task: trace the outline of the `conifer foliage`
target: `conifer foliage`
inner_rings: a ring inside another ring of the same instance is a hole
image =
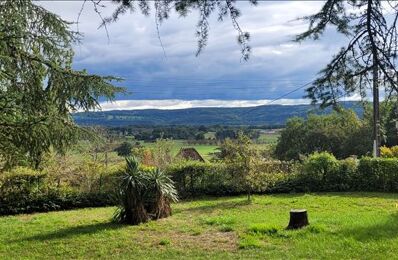
[[[297,36],[296,40],[300,42],[307,39],[318,40],[328,27],[334,27],[338,32],[346,37],[349,41],[332,59],[320,73],[318,78],[311,87],[307,89],[308,95],[314,102],[321,101],[323,106],[334,105],[343,97],[347,95],[359,94],[364,98],[372,88],[375,68],[379,71],[381,85],[385,87],[387,97],[398,92],[397,78],[398,74],[397,66],[398,48],[398,2],[389,0],[351,0],[347,1],[335,0],[327,0],[323,5],[320,11],[313,15],[302,18],[310,23],[308,30]]]
[[[85,71],[80,71],[72,69],[73,53],[72,45],[79,41],[80,35],[70,29],[69,23],[30,0],[8,0],[0,2],[0,160],[5,162],[4,167],[9,168],[18,164],[26,164],[38,168],[44,154],[52,147],[59,151],[63,151],[82,131],[74,124],[70,113],[79,110],[87,110],[99,108],[99,97],[103,96],[107,99],[113,99],[115,94],[124,90],[112,85],[112,81],[121,79],[109,76],[105,77],[89,74]]]

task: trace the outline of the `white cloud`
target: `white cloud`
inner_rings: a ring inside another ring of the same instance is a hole
[[[167,100],[120,100],[112,102],[107,102],[101,103],[102,111],[117,110],[131,110],[154,109],[170,110],[171,109],[182,109],[202,107],[252,107],[271,104],[274,105],[278,104],[281,105],[289,105],[308,104],[311,102],[307,99],[282,99],[275,101],[271,103],[272,100],[217,100],[213,99],[199,100],[186,100],[171,99]]]

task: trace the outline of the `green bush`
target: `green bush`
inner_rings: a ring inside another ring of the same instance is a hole
[[[22,196],[25,194],[29,194],[37,192],[45,186],[45,182],[46,174],[35,171],[28,168],[22,167],[17,167],[11,171],[5,174],[5,173],[0,175],[0,194],[3,196]]]
[[[32,170],[28,168],[21,168],[16,168],[9,172],[4,172],[0,174],[0,215],[6,215],[23,213],[40,212],[86,207],[94,207],[111,205],[115,205],[115,199],[111,190],[115,190],[113,184],[108,186],[107,189],[100,190],[96,189],[90,192],[80,191],[71,187],[59,186],[54,181],[48,174]],[[110,183],[113,181],[118,171],[107,174],[103,182]]]
[[[241,183],[236,181],[235,174],[236,170],[233,165],[218,163],[206,163],[194,161],[186,161],[171,165],[167,168],[167,172],[172,178],[180,195],[184,197],[188,196],[207,195],[228,195],[241,194],[245,192],[245,188]],[[293,173],[296,169],[297,165],[289,162],[271,161],[264,161],[255,164],[254,174],[250,175],[250,182],[254,193],[262,193],[270,191],[276,185]]]
[[[315,153],[311,155],[304,161],[303,166],[303,178],[309,190],[314,191],[323,190],[327,190],[330,185],[334,185],[338,183],[339,177],[339,161],[331,154],[327,152],[323,152],[321,153]]]
[[[374,158],[364,157],[359,161],[357,185],[359,190],[368,191],[375,191],[394,192],[398,191],[398,158]]]
[[[284,178],[281,178],[269,191],[274,193],[301,192],[337,191],[348,191],[355,188],[355,181],[358,177],[357,169],[358,165],[358,161],[353,158],[348,158],[344,160],[337,160],[332,154],[325,152],[320,153],[315,153],[306,158],[300,167]]]
[[[194,161],[184,161],[182,162],[176,163],[169,166],[166,171],[174,181],[179,194],[184,197],[188,196],[203,195],[203,194],[210,195],[223,195],[236,193],[237,187],[236,183],[233,182],[233,178],[228,172],[224,164],[210,163]]]
[[[338,160],[332,155],[328,153],[316,153],[311,155],[301,163],[274,161],[256,161],[253,165],[253,174],[249,177],[253,193],[280,193],[303,192],[341,191],[373,191],[398,192],[398,158],[371,158],[365,157],[359,160],[352,158]],[[117,164],[106,167],[88,163],[85,167],[72,168],[68,175],[54,171],[37,172],[27,168],[16,168],[9,172],[0,173],[0,215],[13,214],[98,206],[115,205],[115,198],[113,194],[117,190],[118,184],[123,173],[121,165]],[[181,197],[207,195],[232,195],[245,193],[245,189],[240,182],[236,181],[236,168],[231,164],[185,161],[169,165],[165,172],[172,178]],[[141,171],[151,171],[154,167],[143,167]]]

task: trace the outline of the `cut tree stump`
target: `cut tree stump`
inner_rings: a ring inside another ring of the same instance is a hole
[[[298,229],[306,226],[309,225],[308,217],[306,209],[292,209],[290,212],[290,220],[287,229]]]

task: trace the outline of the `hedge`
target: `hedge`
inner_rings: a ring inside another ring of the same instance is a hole
[[[398,192],[398,158],[372,158],[366,157],[359,160],[358,173],[359,178],[358,181],[358,190],[370,191]]]
[[[260,168],[255,179],[254,193],[281,193],[304,192],[330,192],[353,191],[375,191],[394,192],[398,191],[398,158],[373,158],[365,157],[359,160],[353,158],[349,158],[342,160],[338,160],[330,153],[323,152],[312,154],[300,164],[288,163],[282,163],[277,161],[265,162],[259,165]],[[202,195],[231,195],[244,193],[245,191],[230,172],[234,172],[227,165],[196,162],[185,162],[168,167],[168,171],[177,185],[176,186],[182,197]]]
[[[171,176],[181,197],[204,195],[233,195],[245,193],[246,191],[242,184],[236,181],[237,178],[234,175],[234,169],[229,165],[221,163],[214,163],[191,161],[187,161],[171,165],[167,169],[168,174]],[[266,192],[278,182],[285,178],[288,175],[295,171],[296,168],[294,163],[289,162],[271,161],[258,162],[256,172],[258,172],[254,178],[253,189],[253,193],[262,193]]]
[[[34,171],[30,169],[21,167],[0,175],[0,215],[7,215],[23,213],[42,212],[57,210],[62,210],[86,207],[98,207],[102,206],[115,205],[115,197],[111,191],[115,190],[115,186],[117,182],[117,177],[120,172],[113,172],[101,177],[101,181],[96,180],[96,183],[105,182],[107,185],[101,184],[103,188],[94,189],[90,191],[83,191],[62,186],[61,187],[49,176],[46,173]]]
[[[253,193],[276,193],[309,192],[367,191],[398,192],[398,158],[371,158],[365,157],[359,160],[352,158],[338,160],[332,155],[328,153],[315,153],[307,158],[300,164],[290,162],[270,161],[257,163],[256,175],[254,178]],[[60,181],[54,180],[54,176],[24,168],[17,168],[10,172],[0,174],[0,215],[4,215],[69,209],[85,207],[94,207],[115,205],[116,201],[114,193],[117,189],[121,167],[114,167],[95,176],[89,189],[84,189],[72,185],[67,181]],[[207,163],[192,161],[188,161],[170,165],[166,170],[174,181],[180,197],[207,195],[232,195],[245,193],[245,189],[237,180],[232,166],[219,163]]]

